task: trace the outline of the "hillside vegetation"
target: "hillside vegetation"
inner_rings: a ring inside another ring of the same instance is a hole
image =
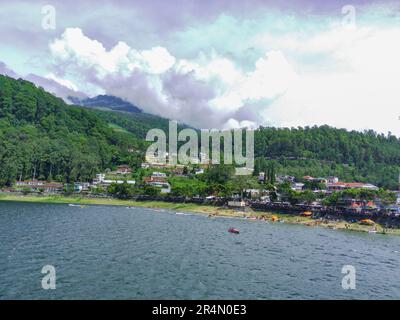
[[[387,188],[398,189],[398,177],[400,170],[400,140],[390,133],[386,135],[377,133],[371,130],[366,132],[350,131],[324,126],[318,127],[292,128],[259,128],[255,134],[255,157],[266,159],[257,161],[259,167],[262,162],[274,162],[276,166],[276,172],[280,174],[290,174],[296,176],[312,175],[316,177],[327,176],[338,176],[345,181],[351,181],[370,182]]]
[[[91,180],[95,174],[108,168],[112,169],[119,164],[126,163],[133,167],[140,166],[146,145],[144,139],[149,129],[158,128],[168,132],[168,120],[154,115],[138,112],[105,111],[67,105],[60,99],[29,82],[0,75],[0,185],[9,185],[17,179],[34,178],[69,182]],[[400,140],[391,134],[386,135],[378,134],[373,131],[359,132],[322,126],[301,128],[281,128],[263,127],[258,129],[255,134],[256,172],[263,170],[273,164],[275,174],[288,174],[300,177],[305,175],[320,176],[338,176],[344,181],[370,182],[384,188],[397,189],[400,166]]]
[[[20,79],[16,80],[5,76],[0,76],[0,185],[8,185],[17,179],[35,178],[48,180],[69,181],[89,180],[97,173],[107,168],[111,168],[117,164],[126,163],[133,165],[141,161],[141,153],[127,151],[132,148],[139,150],[143,149],[143,142],[133,133],[114,129],[95,112],[84,108],[66,105],[61,99],[57,98],[31,83]]]

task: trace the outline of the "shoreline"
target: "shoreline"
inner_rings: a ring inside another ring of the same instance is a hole
[[[207,215],[212,218],[215,217],[248,218],[248,220],[261,221],[272,223],[284,223],[302,225],[308,227],[313,227],[317,226],[337,230],[364,232],[368,233],[371,229],[371,226],[362,225],[358,223],[351,223],[341,220],[337,221],[331,220],[319,220],[292,214],[285,214],[272,212],[254,211],[252,210],[245,212],[227,208],[196,204],[192,203],[177,203],[158,201],[143,201],[125,200],[110,198],[98,198],[70,197],[57,195],[51,196],[17,195],[4,194],[0,194],[0,202],[19,202],[38,203],[61,204],[90,205],[105,205],[114,206],[137,207],[156,209],[163,209],[175,211],[184,211]],[[376,234],[400,235],[400,229],[387,229],[384,233],[384,228],[376,222]]]

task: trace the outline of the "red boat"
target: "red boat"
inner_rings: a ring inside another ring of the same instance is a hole
[[[239,234],[240,233],[238,229],[234,228],[230,228],[229,227],[228,232],[236,234]]]

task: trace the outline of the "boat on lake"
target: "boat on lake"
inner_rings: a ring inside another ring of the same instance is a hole
[[[81,205],[73,204],[69,204],[70,207],[77,207],[84,208],[87,206],[85,205]]]
[[[237,229],[232,227],[228,229],[228,232],[236,234],[239,234],[241,232]]]

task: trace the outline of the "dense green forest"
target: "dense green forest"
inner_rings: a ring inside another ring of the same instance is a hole
[[[168,136],[169,120],[153,115],[145,113],[138,113],[116,112],[103,111],[92,109],[94,114],[95,114],[100,118],[108,123],[113,127],[118,128],[122,131],[126,131],[132,133],[138,138],[145,139],[147,132],[151,129],[157,128],[163,130]],[[188,126],[178,124],[178,130]]]
[[[0,185],[8,185],[18,179],[34,178],[61,181],[77,181],[90,180],[97,173],[108,168],[112,169],[119,164],[126,163],[135,167],[142,161],[145,148],[144,138],[148,130],[155,128],[163,129],[168,133],[168,120],[144,113],[112,112],[67,105],[60,99],[29,82],[0,75]],[[338,176],[344,181],[353,181],[370,182],[386,188],[397,189],[400,166],[400,140],[391,134],[385,135],[369,131],[362,133],[324,126],[300,128],[259,128],[255,134],[256,172],[273,166],[275,174],[288,174],[300,177],[305,175],[320,176]]]
[[[289,174],[298,177],[309,175],[316,177],[337,176],[346,181],[370,182],[382,187],[393,189],[398,189],[398,177],[400,170],[400,140],[393,135],[378,134],[372,130],[364,132],[352,131],[350,132],[344,129],[338,129],[326,126],[318,127],[292,128],[259,128],[255,134],[255,156],[260,159],[256,162],[256,171],[272,162],[276,165],[275,171],[279,174]]]
[[[84,181],[93,178],[95,174],[106,168],[111,168],[118,164],[127,163],[133,166],[141,161],[141,152],[131,152],[127,150],[143,150],[143,140],[126,130],[117,130],[95,112],[84,108],[66,105],[61,99],[57,98],[31,83],[20,79],[16,80],[5,76],[0,76],[0,185],[8,185],[17,179],[35,178],[62,181]]]

